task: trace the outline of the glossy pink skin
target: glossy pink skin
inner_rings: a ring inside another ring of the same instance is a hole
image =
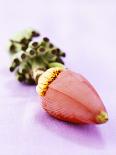
[[[62,120],[74,123],[87,123],[91,124],[93,123],[97,123],[96,118],[97,115],[102,111],[106,111],[102,101],[96,91],[90,83],[81,75],[76,73],[69,70],[63,70],[58,76],[49,86],[49,87],[45,95],[42,100],[42,104],[44,109],[51,115],[61,120]]]

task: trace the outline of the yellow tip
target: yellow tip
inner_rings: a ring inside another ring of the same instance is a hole
[[[99,112],[101,113],[97,115],[96,118],[97,123],[101,124],[107,122],[108,120],[108,114],[106,112],[102,111],[103,112]]]

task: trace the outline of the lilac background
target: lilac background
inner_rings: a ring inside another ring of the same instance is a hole
[[[18,1],[14,0],[0,0],[0,63],[0,120],[0,155],[66,155],[82,155],[86,154],[91,155],[96,155],[100,154],[105,155],[112,155],[116,154],[116,66],[116,1],[106,0],[57,0],[59,1],[51,0],[22,0]],[[87,77],[96,88],[103,100],[108,111],[110,119],[108,123],[99,126],[83,125],[75,125],[62,122],[55,119],[47,115],[41,107],[41,103],[39,98],[35,91],[35,87],[24,86],[18,83],[15,79],[13,74],[9,73],[8,68],[9,62],[7,50],[5,48],[5,44],[12,34],[27,27],[33,27],[39,29],[42,34],[50,37],[53,42],[67,52],[66,65],[75,71],[79,72]]]

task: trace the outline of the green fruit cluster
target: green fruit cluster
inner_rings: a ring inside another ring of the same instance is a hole
[[[18,80],[18,81],[29,84],[35,84],[38,79],[40,75],[48,69],[52,67],[63,67],[64,63],[62,57],[65,57],[65,53],[63,52],[53,44],[50,42],[49,38],[46,37],[39,39],[41,41],[34,41],[34,39],[40,37],[40,33],[37,31],[32,29],[28,29],[17,34],[11,39],[9,41],[8,49],[11,56],[12,61],[11,63],[10,70],[11,72],[15,71],[16,77]],[[37,72],[37,76],[35,78],[34,73],[35,72]]]

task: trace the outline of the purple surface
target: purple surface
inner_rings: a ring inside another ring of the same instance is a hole
[[[0,155],[39,155],[37,154],[46,155],[65,155],[63,154],[72,155],[81,155],[85,154],[92,155],[96,155],[100,154],[105,155],[112,155],[116,154],[116,79],[116,28],[116,23],[115,19],[116,15],[116,2],[114,1],[88,1],[61,0],[57,1],[49,0],[48,1],[42,0],[35,0],[31,1],[23,0],[18,1],[12,0],[9,1],[5,0],[1,2],[0,9],[1,28],[0,31],[1,36],[0,40],[1,44],[0,49],[0,63],[1,61],[0,70],[0,148]],[[109,122],[103,125],[98,126],[94,125],[75,125],[59,121],[49,116],[41,107],[41,101],[35,90],[35,86],[28,86],[18,83],[15,78],[8,70],[9,59],[5,48],[5,44],[10,36],[15,32],[29,26],[36,27],[45,35],[49,36],[54,43],[62,48],[63,50],[67,52],[66,65],[73,70],[82,74],[93,84],[101,96],[108,111],[109,117]]]

